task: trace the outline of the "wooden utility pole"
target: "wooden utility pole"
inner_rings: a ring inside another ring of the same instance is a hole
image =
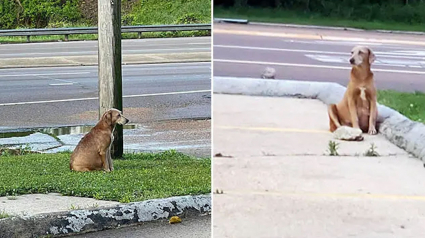
[[[98,64],[99,86],[99,119],[105,111],[111,108],[122,110],[122,72],[121,33],[121,0],[98,0]],[[112,158],[118,158],[122,157],[123,151],[123,126],[117,125],[114,132],[114,140],[112,148]]]

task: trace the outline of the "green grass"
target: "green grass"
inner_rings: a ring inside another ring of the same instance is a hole
[[[0,219],[2,219],[10,217],[11,216],[4,211],[0,211]]]
[[[247,19],[253,22],[283,23],[288,24],[315,25],[326,26],[347,27],[371,30],[374,29],[390,30],[413,31],[425,31],[425,25],[421,24],[412,24],[393,22],[350,20],[333,17],[324,17],[316,13],[307,13],[299,11],[267,8],[241,8],[239,9],[218,7],[214,6],[214,18],[230,18]]]
[[[109,174],[101,171],[91,172],[71,172],[69,168],[69,160],[70,154],[33,154],[18,156],[0,156],[0,196],[14,196],[23,194],[56,192],[65,195],[84,197],[92,197],[96,199],[129,202],[139,201],[149,199],[185,195],[203,194],[211,192],[211,160],[193,158],[174,151],[168,151],[163,153],[153,154],[148,153],[140,154],[124,154],[125,159],[114,161],[114,171]]]
[[[170,24],[206,23],[211,23],[211,0],[176,0],[172,1],[156,0],[144,0],[134,6],[131,12],[122,18],[128,21],[135,25],[147,25]]]
[[[411,93],[401,92],[390,90],[379,90],[378,93],[378,102],[389,107],[390,107],[404,115],[410,119],[416,121],[424,123],[425,121],[425,93],[421,92],[417,92]]]

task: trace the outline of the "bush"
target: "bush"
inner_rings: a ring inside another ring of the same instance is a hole
[[[421,24],[425,23],[425,2],[418,0],[412,0],[407,3],[403,0],[393,0],[389,1],[379,0],[271,0],[265,1],[255,0],[247,1],[239,0],[227,1],[222,0],[214,2],[216,6],[241,8],[246,9],[250,7],[263,8],[277,8],[311,14],[326,17],[339,18],[349,20],[356,20],[375,21],[392,22],[412,24]]]
[[[32,28],[30,27],[41,28],[46,27],[50,21],[76,22],[81,16],[78,7],[78,0],[70,0],[66,1],[62,0],[23,0],[17,1],[13,1],[1,1],[0,6],[0,28],[5,28],[7,29],[19,27],[23,27]]]

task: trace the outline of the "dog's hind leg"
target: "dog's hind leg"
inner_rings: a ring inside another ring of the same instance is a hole
[[[335,104],[331,104],[330,106],[329,104],[328,110],[330,125],[330,131],[333,132],[338,128],[341,126],[338,115],[338,111],[336,106]]]

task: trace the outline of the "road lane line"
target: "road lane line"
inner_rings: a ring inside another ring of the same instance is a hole
[[[29,56],[43,56],[47,57],[70,56],[80,56],[91,55],[89,56],[97,55],[98,51],[65,51],[63,52],[42,52],[30,53],[24,52],[20,53],[2,54],[1,53],[2,57],[17,58],[23,58],[19,56],[22,56],[26,57]],[[130,53],[144,53],[167,52],[174,51],[180,53],[181,51],[186,52],[186,51],[190,52],[197,51],[208,51],[210,50],[209,46],[204,48],[182,48],[160,49],[151,49],[129,50],[122,50],[122,54],[131,55]]]
[[[241,35],[245,35],[260,36],[271,37],[290,38],[313,39],[327,40],[336,41],[353,41],[374,42],[381,43],[396,44],[419,45],[425,45],[425,42],[421,41],[392,40],[377,39],[359,38],[343,37],[335,36],[317,35],[309,34],[300,34],[286,33],[266,32],[250,31],[236,30],[232,30],[214,29],[214,34],[220,34]]]
[[[91,100],[95,100],[99,98],[97,97],[87,97],[89,98],[84,98],[66,99],[52,100],[40,101],[20,102],[8,103],[4,103],[0,104],[0,106],[11,106],[18,105],[39,104],[52,103],[63,102],[84,101]],[[131,95],[123,96],[123,98],[147,97],[154,96],[174,95],[185,94],[203,93],[207,92],[211,92],[211,90],[195,90],[193,91],[185,91],[175,92],[159,93],[145,94],[135,95]]]
[[[376,199],[383,200],[381,199],[398,200],[410,200],[425,201],[425,196],[415,195],[409,195],[387,194],[366,194],[344,193],[324,193],[302,192],[296,192],[298,193],[290,192],[272,191],[238,190],[240,191],[232,190],[224,190],[223,194],[238,195],[244,195],[242,196],[251,195],[274,196],[290,196],[313,197],[317,197],[340,198],[349,198],[372,199]]]
[[[298,67],[315,68],[336,69],[347,70],[351,70],[351,67],[338,66],[322,65],[303,64],[287,63],[270,62],[254,61],[231,60],[223,59],[214,59],[214,62],[225,63],[247,64],[267,65],[284,66]],[[377,68],[371,70],[374,72],[388,72],[395,73],[416,74],[421,74],[421,75],[425,74],[425,72],[423,71],[414,71],[402,70],[380,69],[375,69]]]
[[[55,84],[48,84],[51,86],[63,86],[68,85],[72,85],[75,83],[57,83]]]
[[[17,74],[1,75],[0,73],[0,77],[12,77],[29,76],[46,76],[63,75],[74,75],[85,74],[89,74],[92,72],[85,71],[81,71],[83,72],[69,73],[55,73],[39,74],[40,73],[32,74]],[[16,69],[13,70],[16,71]]]
[[[348,56],[351,54],[347,52],[342,52],[322,51],[312,50],[294,49],[278,48],[256,47],[247,46],[225,45],[214,45],[214,47],[223,48],[243,49],[250,50],[254,50],[275,51],[289,52],[310,53],[322,54],[335,55],[344,55]],[[391,58],[399,58],[414,59],[423,60],[425,59],[424,57],[416,56],[407,56],[410,54],[406,52],[403,53],[399,52],[384,52],[374,51],[375,55],[382,57]]]
[[[228,126],[215,126],[214,124],[214,128],[227,129],[241,130],[256,131],[262,131],[281,132],[288,132],[307,133],[313,133],[330,134],[330,132],[326,130],[311,130],[307,129],[289,128],[278,128],[258,127],[248,127]]]

